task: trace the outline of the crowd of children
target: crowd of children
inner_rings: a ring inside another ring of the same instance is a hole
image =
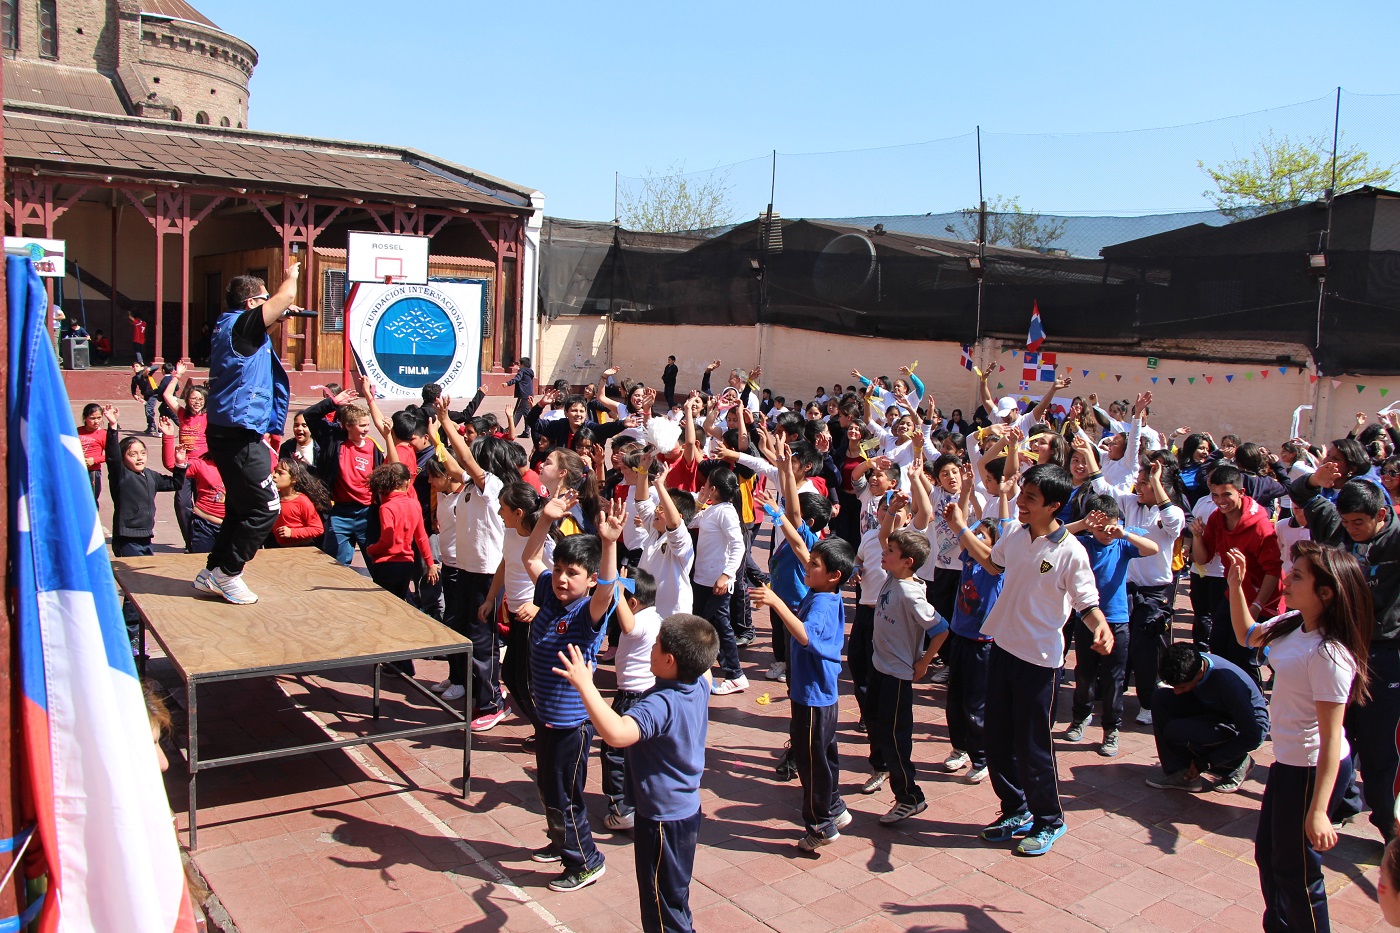
[[[531,397],[532,372],[520,372],[512,421],[475,415],[481,394],[460,414],[431,386],[421,404],[385,418],[365,380],[297,414],[274,474],[283,509],[268,546],[317,544],[348,565],[358,545],[375,580],[472,640],[471,729],[489,731],[512,710],[531,724],[549,841],[531,857],[562,868],[550,887],[567,892],[593,883],[606,869],[592,836],[584,791],[592,741],[601,738],[607,831],[633,833],[645,929],[689,929],[688,884],[698,826],[708,698],[747,691],[753,610],[766,608],[771,626],[769,680],[786,683],[791,725],[781,767],[802,786],[800,850],[815,855],[852,822],[838,765],[839,694],[854,693],[871,768],[857,789],[894,797],[880,824],[896,824],[925,810],[914,737],[916,683],[944,682],[949,742],[941,769],[993,787],[1001,812],[980,834],[1025,856],[1045,855],[1067,830],[1055,763],[1056,740],[1082,742],[1097,715],[1101,756],[1117,755],[1129,686],[1136,686],[1137,724],[1155,729],[1162,767],[1151,786],[1193,792],[1238,790],[1267,734],[1275,745],[1256,845],[1270,929],[1327,928],[1320,854],[1336,842],[1335,826],[1369,807],[1376,829],[1392,840],[1400,717],[1400,529],[1391,506],[1400,478],[1400,417],[1360,418],[1353,434],[1318,447],[1293,437],[1277,453],[1230,435],[1153,429],[1150,393],[1104,406],[1091,394],[1056,416],[1049,401],[1071,385],[1061,378],[1028,410],[977,385],[982,402],[971,419],[943,411],[909,365],[895,379],[863,377],[790,406],[738,369],[714,392],[708,365],[701,391],[676,396],[672,358],[663,395],[612,370],[581,393],[560,382]],[[186,545],[199,550],[220,518],[218,473],[201,468],[202,394],[177,369],[162,390],[167,476],[147,470],[141,440],[118,441],[115,409],[85,411],[81,437],[90,471],[107,467],[115,511],[113,549],[125,555],[149,548],[156,492],[187,488]],[[1174,644],[1174,605],[1190,586],[1192,636]],[[454,666],[435,688],[451,701],[465,696],[466,671]],[[611,660],[617,684],[610,702],[593,686],[594,668]],[[1066,718],[1055,703],[1072,647],[1074,694]],[[775,529],[766,573],[752,557],[764,522]]]

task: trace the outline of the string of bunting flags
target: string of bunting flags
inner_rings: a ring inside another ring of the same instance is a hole
[[[1056,353],[1003,349],[1001,355],[1009,355],[1021,364],[1020,379],[1013,384],[1020,391],[1029,391],[1034,382],[1053,382],[1057,372],[1088,380],[1121,383],[1127,380],[1130,384],[1207,385],[1214,385],[1218,379],[1232,386],[1236,379],[1246,382],[1267,380],[1271,374],[1288,375],[1291,368],[1299,375],[1306,373],[1309,384],[1316,384],[1322,376],[1303,367],[1280,367],[1204,372],[1192,375],[1132,374],[1073,366],[1067,361],[1060,360]],[[981,372],[975,364],[972,345],[961,345],[961,366],[981,376]],[[1358,395],[1365,394],[1369,389],[1385,399],[1390,393],[1391,388],[1351,382]],[[1335,391],[1345,384],[1343,379],[1329,378],[1330,387]],[[1008,373],[1007,364],[995,363],[992,372]],[[1004,381],[996,384],[998,390],[1006,389],[1008,384]],[[1015,372],[1013,362],[1011,372]]]

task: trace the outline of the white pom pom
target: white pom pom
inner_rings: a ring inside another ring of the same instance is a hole
[[[647,422],[645,428],[645,442],[661,454],[669,454],[677,448],[682,430],[679,424],[664,417],[652,417]]]

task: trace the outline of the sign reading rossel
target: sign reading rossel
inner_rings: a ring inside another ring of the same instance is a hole
[[[486,291],[483,282],[445,282],[422,285],[358,285],[347,315],[352,345],[364,363],[369,379],[385,398],[420,398],[422,386],[432,382],[441,385],[446,395],[468,398],[478,389],[481,347],[481,325]]]

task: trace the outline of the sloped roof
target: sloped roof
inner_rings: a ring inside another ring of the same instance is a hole
[[[93,69],[77,68],[48,62],[3,60],[4,99],[10,101],[44,105],[75,110],[125,115],[126,111],[111,80]]]
[[[203,24],[218,30],[218,26],[183,0],[140,0],[139,7],[141,13],[159,16],[163,16]]]
[[[242,130],[234,130],[102,114],[79,114],[42,107],[13,105],[4,109],[6,160],[11,166],[28,165],[63,174],[99,174],[283,193],[288,192],[340,197],[357,196],[410,203],[520,212],[528,210],[532,190],[411,149]]]

